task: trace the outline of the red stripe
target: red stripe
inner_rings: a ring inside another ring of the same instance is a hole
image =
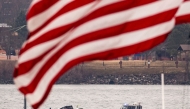
[[[128,1],[123,1],[109,5],[106,6],[98,9],[89,15],[90,17],[87,16],[87,18],[83,18],[83,19],[80,24],[84,23],[85,22],[98,17],[101,16],[108,14],[117,12],[123,10],[142,5],[148,4],[156,1],[154,0],[148,0],[144,1],[140,0],[133,1],[135,0],[126,0]],[[90,3],[95,1],[93,0],[83,0],[82,2],[80,1],[74,1],[67,5],[62,8],[59,12],[46,22],[40,27],[35,31],[31,33],[30,33],[29,37],[34,35],[35,34],[50,23],[52,21],[56,18],[65,13],[80,7]]]
[[[127,22],[120,25],[108,28],[93,32],[90,33],[79,37],[78,38],[73,40],[66,45],[59,51],[60,52],[55,53],[60,55],[56,55],[55,60],[56,62],[58,58],[68,50],[78,45],[95,40],[101,39],[118,35],[120,34],[129,32],[134,31],[145,28],[158,24],[171,20],[172,16],[174,15],[177,10],[178,9],[174,9],[172,10],[158,14],[157,15],[146,18],[131,22]],[[43,57],[49,52],[47,52],[43,54],[43,55],[36,59],[20,64],[20,68],[21,67],[25,69],[21,69],[17,75],[18,76],[27,73],[34,65],[40,61],[41,61],[42,57]],[[44,70],[46,71],[40,71],[39,75],[35,78],[36,84],[34,85],[37,85],[37,83],[43,75],[48,69]],[[51,65],[45,65],[47,66],[42,68],[50,68],[53,64],[52,62]],[[31,62],[35,62],[36,63],[31,63]],[[54,58],[50,59],[53,60]],[[167,17],[162,17],[165,16]],[[132,26],[135,25],[137,26]]]
[[[184,0],[184,2],[190,1],[190,0]]]
[[[81,2],[76,2],[74,1],[70,3],[65,6],[53,16],[48,20],[41,26],[37,29],[34,31],[30,33],[29,38],[38,32],[46,26],[55,19],[63,14],[75,9],[88,4],[94,2],[94,0],[84,0]],[[69,28],[67,29],[71,29],[71,27],[74,25],[71,25],[70,28]]]
[[[19,72],[19,68],[16,68],[14,69],[13,78],[17,77],[17,76]]]
[[[184,15],[182,16],[176,17],[176,24],[180,24],[186,22],[190,22],[190,14],[186,15]]]
[[[42,55],[37,58],[34,59],[26,62],[24,63],[19,64],[19,67],[23,69],[16,69],[18,68],[15,69],[13,77],[15,78],[19,76],[20,75],[28,73],[34,66],[35,64],[41,61],[44,57],[46,55],[54,49],[54,47],[51,47],[53,48],[49,48],[51,49],[49,50]]]
[[[138,6],[143,5],[154,2],[156,0],[148,0],[146,1],[138,0],[138,2],[135,2],[132,0],[128,1],[125,1],[114,4],[101,8],[87,16],[88,17],[85,17],[77,22],[75,22],[71,24],[60,27],[50,31],[40,36],[39,38],[32,42],[27,44],[20,52],[21,54],[29,49],[35,45],[37,45],[54,39],[64,34],[71,29],[71,28],[76,27],[88,21],[104,15],[105,15],[118,12],[127,9]]]
[[[123,1],[108,5],[104,7],[98,9],[93,12],[87,16],[82,18],[82,19],[75,24],[75,27],[77,27],[86,22],[92,20],[96,18],[110,14],[115,13],[122,11],[127,10],[131,8],[137,7],[143,5],[145,5],[155,2],[155,0],[148,0],[144,1],[140,0],[133,1],[135,0],[126,0],[128,1]]]
[[[33,5],[27,14],[27,18],[26,16],[27,20],[28,20],[34,16],[36,16],[38,14],[42,13],[42,12],[47,10],[48,8],[52,6],[60,0],[41,0],[41,1]]]
[[[164,41],[166,38],[167,34],[165,34],[163,35],[158,37],[154,39],[148,40],[144,42],[142,42],[138,44],[122,48],[112,50],[99,53],[90,55],[73,60],[70,62],[63,68],[62,69],[50,83],[45,93],[45,94],[41,100],[37,103],[31,106],[35,109],[37,109],[44,101],[47,97],[51,89],[54,84],[59,78],[62,75],[71,68],[81,62],[94,60],[101,59],[112,59],[122,56],[130,55],[136,53],[151,49],[152,48],[157,45]]]

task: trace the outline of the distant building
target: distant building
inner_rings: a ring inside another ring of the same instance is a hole
[[[189,58],[190,49],[190,45],[186,44],[182,44],[177,48],[178,54],[179,52],[178,59],[181,60],[185,60]]]
[[[186,44],[180,44],[180,45],[177,49],[178,51],[189,52],[190,50],[190,45]]]

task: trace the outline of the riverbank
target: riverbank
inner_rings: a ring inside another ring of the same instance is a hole
[[[120,68],[119,60],[114,60],[112,61],[100,61],[86,62],[79,64],[71,69],[59,79],[56,83],[57,84],[137,84],[148,85],[161,84],[161,73],[165,73],[165,84],[176,85],[181,84],[185,84],[188,79],[188,76],[186,72],[187,72],[185,68],[185,63],[184,61],[180,61],[177,69],[174,61],[159,61],[151,62],[150,64],[150,68],[148,68],[147,64],[143,61],[122,61],[122,68]],[[0,61],[0,84],[13,84],[12,73],[13,72],[16,61]]]
[[[150,85],[161,84],[161,73],[165,73],[165,84],[172,85],[188,84],[187,83],[188,78],[185,67],[185,62],[181,61],[181,63],[180,61],[177,69],[174,61],[161,61],[151,62],[150,69],[145,63],[145,61],[123,61],[122,64],[122,68],[120,68],[119,61],[120,60],[116,60],[114,61],[100,61],[86,62],[77,66],[76,66],[70,70],[57,81],[57,84],[133,84],[146,85]]]

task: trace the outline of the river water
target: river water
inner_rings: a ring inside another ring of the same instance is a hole
[[[76,109],[77,105],[82,108],[85,109],[120,109],[121,105],[125,103],[141,102],[143,109],[161,109],[162,107],[161,86],[159,85],[54,85],[54,86],[48,98],[45,102],[41,107],[41,109],[49,109],[51,106],[51,109],[57,109],[62,107],[66,105],[73,105],[74,109]],[[165,109],[190,109],[190,86],[180,85],[166,85],[165,88]],[[23,96],[17,90],[15,86],[13,85],[0,85],[0,109],[23,109],[23,102],[24,104]],[[27,109],[31,109],[30,105],[27,102]]]

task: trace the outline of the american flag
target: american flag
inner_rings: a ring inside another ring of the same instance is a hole
[[[84,61],[112,59],[120,56],[124,56],[148,50],[164,41],[175,25],[177,24],[190,22],[190,0],[33,0],[27,12],[27,24],[29,35],[20,52],[20,56],[14,72],[14,81],[17,87],[26,97],[28,101],[34,109],[38,109],[47,97],[53,85],[57,79],[73,66]]]

